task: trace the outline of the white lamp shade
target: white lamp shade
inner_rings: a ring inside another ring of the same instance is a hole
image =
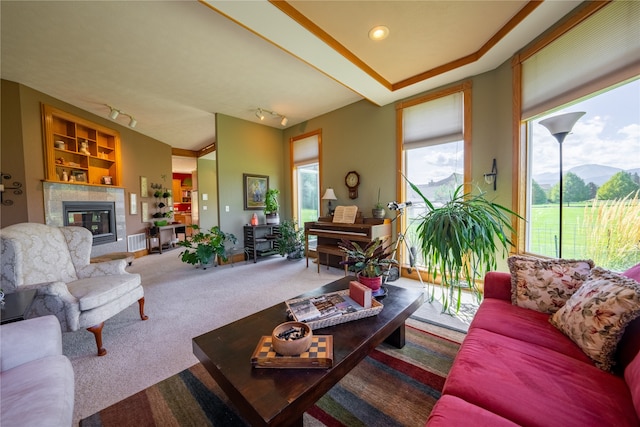
[[[564,133],[565,134],[570,132],[575,124],[586,112],[573,112],[551,117],[543,120],[538,123],[547,128],[551,134],[555,136],[555,135]]]
[[[327,188],[322,198],[322,200],[337,200],[337,197],[336,197],[333,189],[331,188]]]
[[[109,117],[113,120],[117,119],[117,118],[119,115],[119,111],[116,109],[111,109],[111,111]]]

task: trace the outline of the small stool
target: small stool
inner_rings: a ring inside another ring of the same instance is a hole
[[[130,252],[115,252],[113,253],[106,254],[93,258],[89,262],[94,263],[106,262],[114,260],[125,259],[128,265],[131,266],[134,258],[135,258],[135,254]]]
[[[326,259],[327,269],[329,269],[329,255],[336,255],[342,257],[345,262],[347,260],[347,256],[345,252],[337,246],[329,245],[317,245],[316,249],[317,257],[317,262],[318,274],[320,271],[320,258],[322,253],[326,254]],[[345,276],[347,276],[348,272],[348,266],[345,264],[344,266]]]

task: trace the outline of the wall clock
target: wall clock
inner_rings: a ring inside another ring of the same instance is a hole
[[[348,188],[349,196],[350,199],[356,199],[358,196],[358,188],[360,180],[359,174],[355,171],[351,171],[346,174],[345,179],[345,183]]]

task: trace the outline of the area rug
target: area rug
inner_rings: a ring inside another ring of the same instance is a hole
[[[383,343],[378,347],[304,414],[304,425],[322,426],[423,426],[433,406],[439,397],[459,344],[413,327],[408,326],[406,330],[406,346],[400,350]],[[80,427],[144,426],[246,426],[246,423],[201,364],[197,364],[109,407],[81,421]]]

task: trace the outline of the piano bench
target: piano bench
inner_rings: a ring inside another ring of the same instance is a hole
[[[317,262],[318,274],[320,271],[320,259],[322,253],[326,254],[326,259],[327,269],[329,269],[329,255],[336,255],[342,257],[345,261],[347,257],[344,251],[337,246],[331,245],[317,245],[316,249],[317,257]],[[344,265],[345,276],[349,275],[348,274],[348,266]]]

